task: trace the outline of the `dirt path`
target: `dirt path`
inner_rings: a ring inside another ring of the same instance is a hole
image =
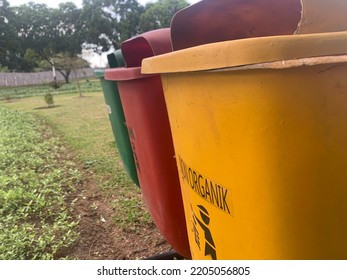
[[[171,250],[170,246],[160,234],[154,223],[143,225],[131,230],[121,230],[112,220],[115,214],[110,200],[105,197],[99,189],[94,174],[80,167],[83,176],[83,182],[76,186],[76,192],[69,194],[67,199],[70,203],[75,200],[75,206],[72,214],[75,218],[80,217],[80,221],[78,226],[79,238],[72,248],[60,253],[58,257],[67,256],[82,260],[107,260],[112,259],[116,260],[135,259],[142,259],[167,252]]]

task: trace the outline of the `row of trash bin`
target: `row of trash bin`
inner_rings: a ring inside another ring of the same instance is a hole
[[[145,201],[153,220],[164,237],[178,253],[187,258],[198,259],[347,259],[347,253],[347,171],[347,51],[347,2],[342,1],[276,0],[247,1],[229,0],[203,0],[180,11],[173,17],[171,27],[147,32],[123,42],[121,49],[108,56],[110,69],[95,72],[100,78],[116,142],[124,167],[131,178],[141,189]]]

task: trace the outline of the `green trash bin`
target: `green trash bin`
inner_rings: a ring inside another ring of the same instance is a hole
[[[120,156],[122,162],[125,170],[132,180],[139,186],[139,182],[136,169],[134,158],[127,128],[125,124],[125,119],[123,109],[118,90],[117,83],[113,81],[109,81],[104,79],[104,69],[94,70],[94,73],[100,80],[104,96],[105,102],[107,106],[112,129],[115,140]],[[124,62],[121,50],[117,50],[112,54],[108,55],[108,59],[110,67],[113,68],[124,67]]]

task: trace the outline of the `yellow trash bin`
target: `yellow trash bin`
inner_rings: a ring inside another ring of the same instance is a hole
[[[143,60],[142,73],[161,73],[181,183],[189,240],[193,259],[347,259],[347,61],[347,32],[265,37],[222,42],[199,46]]]

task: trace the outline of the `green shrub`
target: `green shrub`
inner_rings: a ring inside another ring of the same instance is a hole
[[[54,105],[54,99],[52,94],[50,93],[48,93],[44,95],[44,99],[48,106],[49,107],[55,106]]]
[[[56,81],[54,81],[50,83],[50,86],[55,89],[59,89],[62,85],[62,82]]]

